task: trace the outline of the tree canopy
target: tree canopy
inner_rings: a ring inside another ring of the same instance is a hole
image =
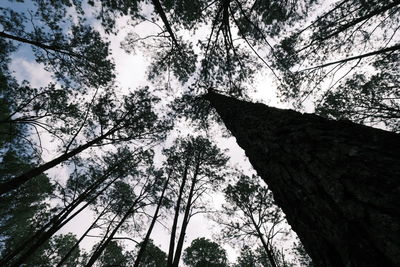
[[[266,1],[224,0],[10,0],[0,2],[0,230],[0,266],[28,264],[42,266],[159,266],[176,267],[183,262],[189,266],[228,266],[227,252],[216,243],[204,237],[195,239],[188,246],[188,234],[196,217],[211,218],[218,226],[219,238],[242,250],[235,266],[284,266],[297,263],[306,266],[311,264],[301,244],[291,242],[290,249],[283,250],[286,237],[293,235],[283,213],[274,203],[273,193],[253,172],[237,165],[238,154],[224,149],[231,135],[222,124],[221,118],[204,95],[209,92],[244,100],[254,100],[267,103],[276,97],[283,106],[300,111],[312,112],[334,121],[349,121],[400,133],[399,53],[400,49],[400,0],[350,0],[321,1],[313,0]],[[290,155],[278,160],[294,167],[310,163],[309,159],[294,160]],[[157,231],[167,232],[168,245],[158,246]],[[88,221],[87,225],[79,225],[79,235],[72,230],[77,220]],[[267,129],[250,136],[256,142]],[[290,131],[277,131],[281,142]],[[280,151],[264,161],[276,160]],[[291,129],[297,130],[296,122],[289,121]],[[271,122],[278,125],[280,118],[271,118]],[[386,207],[393,215],[397,209]],[[248,247],[256,241],[257,247]]]

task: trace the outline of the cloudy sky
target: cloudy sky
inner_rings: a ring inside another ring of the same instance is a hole
[[[115,36],[107,36],[111,42],[113,57],[116,64],[117,82],[123,94],[138,87],[149,84],[147,80],[147,68],[151,60],[145,52],[138,47],[134,53],[127,53],[121,47],[121,43],[132,30],[137,36],[144,37],[157,31],[157,27],[151,23],[142,23],[132,29],[128,18],[123,18],[118,21],[119,33]],[[30,46],[22,45],[13,56],[11,67],[18,81],[28,80],[33,87],[45,86],[50,82],[54,82],[50,73],[45,70],[42,65],[37,64],[32,56]],[[283,108],[289,108],[289,106],[278,101],[271,73],[267,70],[263,70],[257,75],[254,92],[250,93],[251,99],[273,106]],[[244,153],[238,146],[233,137],[227,138],[223,137],[218,129],[214,129],[213,136],[218,145],[222,149],[227,149],[231,159],[230,164],[238,167],[248,174],[254,173]],[[185,244],[187,245],[195,238],[205,236],[211,238],[219,231],[217,225],[202,215],[196,215],[189,225]],[[65,226],[60,232],[65,233],[71,231],[80,236],[92,222],[93,215],[90,211],[86,210]],[[164,251],[168,250],[169,235],[167,230],[158,224],[152,236],[155,241]],[[57,144],[49,137],[45,135],[42,139],[45,149],[42,156],[45,162],[55,158]],[[185,123],[181,121],[168,139],[166,145],[172,141],[174,137],[191,133],[197,134]],[[68,172],[61,167],[56,167],[49,171],[50,177],[56,177],[61,180],[66,179]],[[1,1],[0,6],[8,6],[20,11],[32,6],[26,3],[11,3],[7,1]],[[221,204],[223,199],[220,193],[211,196],[210,203],[215,204],[215,209]],[[234,249],[227,244],[222,244],[228,251],[229,259],[233,262],[237,254]],[[97,240],[93,238],[86,238],[82,245],[86,248],[90,248]],[[171,90],[181,91],[181,85],[172,83]],[[96,28],[101,32],[101,27],[95,23]],[[204,34],[208,33],[209,28],[204,28]],[[144,10],[151,11],[151,7],[145,7]],[[183,38],[192,38],[188,35]]]

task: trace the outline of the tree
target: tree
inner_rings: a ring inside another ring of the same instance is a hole
[[[224,179],[225,173],[222,168],[226,163],[228,159],[220,150],[207,139],[200,136],[195,138],[191,137],[176,140],[174,144],[171,148],[165,150],[164,153],[167,157],[167,163],[173,170],[172,176],[175,180],[179,188],[177,194],[174,217],[171,232],[168,257],[167,262],[167,266],[178,266],[183,249],[183,245],[187,228],[191,218],[195,215],[204,211],[204,206],[201,205],[201,198],[205,192],[212,190],[218,186]],[[184,214],[177,244],[175,248],[175,243],[179,214],[182,208]]]
[[[398,74],[395,70],[399,64],[399,54],[394,53],[381,58],[373,63],[375,70],[373,74],[361,73],[355,74],[341,83],[335,91],[328,91],[316,108],[316,113],[325,117],[337,119],[347,119],[359,123],[372,126],[382,124],[389,130],[396,132],[400,131],[399,124],[400,110],[398,100],[400,98],[399,93],[399,80]]]
[[[98,262],[101,266],[130,266],[128,265],[129,261],[129,258],[127,254],[123,252],[123,248],[115,241],[111,241],[107,246],[104,251],[102,255],[99,257]]]
[[[49,180],[47,175],[43,174],[32,179],[16,190],[13,195],[4,195],[0,197],[0,229],[1,233],[0,246],[0,252],[1,258],[5,257],[19,246],[32,231],[36,231],[40,226],[42,220],[46,220],[50,215],[51,210],[48,203],[50,200],[54,190],[54,186]],[[32,168],[32,161],[36,158],[30,146],[21,139],[19,133],[23,132],[27,129],[20,126],[16,126],[11,130],[16,134],[11,137],[6,133],[0,132],[0,139],[1,160],[0,165],[0,181],[5,182],[11,179],[17,173],[22,170],[26,170]],[[9,111],[7,102],[0,101],[1,108],[0,111],[0,117],[3,117]],[[46,257],[43,251],[35,255],[38,257]]]
[[[24,262],[43,244],[54,234],[76,216],[90,205],[96,202],[100,196],[106,192],[114,183],[120,179],[129,177],[129,175],[135,175],[133,168],[137,167],[139,162],[146,162],[147,153],[142,153],[134,154],[128,150],[122,150],[115,154],[105,155],[105,165],[103,170],[98,166],[86,175],[93,175],[93,181],[89,186],[85,187],[82,193],[67,205],[60,210],[54,215],[40,223],[37,230],[33,233],[28,233],[20,244],[4,257],[1,262],[4,264],[11,261]]]
[[[269,257],[263,247],[259,247],[254,250],[247,246],[242,247],[242,248],[236,264],[233,266],[238,267],[269,267],[273,265],[270,262]],[[275,259],[276,263],[280,266],[285,267],[291,267],[296,265],[288,262],[284,259],[284,254],[277,250],[274,251]]]
[[[158,101],[158,99],[150,95],[147,88],[135,92],[124,98],[122,110],[117,110],[109,111],[106,106],[114,107],[115,103],[110,102],[106,95],[94,108],[97,114],[96,118],[99,122],[99,125],[92,125],[91,129],[94,133],[97,129],[101,134],[86,143],[71,150],[48,162],[30,170],[8,181],[1,184],[0,194],[4,194],[18,187],[30,179],[69,159],[74,156],[91,147],[107,141],[117,144],[119,142],[128,142],[132,140],[150,142],[155,142],[165,137],[166,131],[170,128],[170,124],[168,120],[160,122],[153,110],[153,103]],[[109,119],[114,118],[114,120]]]
[[[242,267],[259,267],[261,266],[257,259],[257,255],[247,246],[245,246],[241,249],[239,257],[237,259],[237,263],[233,266]]]
[[[148,245],[152,246],[153,244],[149,244],[149,242],[151,243],[152,241],[150,238],[152,232],[159,215],[158,215],[162,205],[163,205],[164,200],[164,196],[168,187],[172,172],[172,169],[168,171],[169,173],[167,178],[162,189],[161,194],[157,202],[156,210],[155,211],[149,227],[147,231],[146,235],[141,243],[140,242],[139,248],[134,265],[134,267],[138,267],[140,265],[147,250],[152,248],[148,248]]]
[[[396,134],[343,121],[330,121],[311,114],[302,114],[289,110],[282,110],[268,107],[262,104],[254,104],[224,96],[210,91],[206,97],[216,109],[228,128],[237,139],[238,143],[246,152],[252,164],[259,174],[269,186],[277,203],[285,213],[288,221],[296,232],[312,258],[315,266],[374,266],[382,264],[395,267],[399,261],[398,253],[400,248],[395,238],[398,227],[397,212],[400,201],[396,192],[400,185],[398,180],[400,143]]]
[[[274,52],[277,57],[273,64],[282,74],[281,82],[278,87],[284,100],[293,100],[298,108],[311,101],[316,102],[316,107],[326,106],[319,111],[330,109],[329,113],[336,118],[340,116],[369,125],[375,125],[376,122],[380,121],[388,125],[388,129],[396,130],[397,114],[385,112],[385,107],[396,109],[398,98],[396,94],[396,86],[392,87],[383,80],[380,84],[376,83],[379,76],[373,73],[380,72],[385,73],[394,71],[394,75],[397,76],[395,64],[380,64],[384,61],[389,61],[393,57],[398,57],[399,49],[399,40],[395,37],[399,25],[398,14],[400,1],[388,1],[384,3],[377,1],[355,1],[345,0],[336,2],[325,12],[321,14],[305,27],[301,25],[295,28],[275,46]],[[377,94],[373,97],[360,88],[369,87],[368,91],[373,91]],[[381,98],[384,103],[382,107],[373,100]],[[337,109],[333,110],[333,104],[338,104]],[[341,102],[350,102],[343,106]],[[372,67],[376,70],[368,69]],[[359,78],[364,75],[364,79]],[[382,86],[384,90],[380,90]]]
[[[256,176],[251,177],[242,174],[234,185],[228,185],[224,191],[227,204],[223,205],[223,213],[227,215],[227,219],[217,215],[215,220],[223,226],[223,238],[227,239],[242,240],[254,238],[262,244],[262,247],[268,259],[268,265],[275,267],[278,266],[278,258],[274,254],[275,246],[273,241],[276,236],[280,234],[286,234],[288,230],[281,229],[279,225],[283,220],[281,211],[273,203],[272,193],[265,187],[261,185]]]
[[[184,263],[192,267],[228,267],[227,260],[226,251],[218,244],[206,238],[202,237],[203,238],[197,238],[192,241],[190,246],[186,248],[184,252],[183,259]]]
[[[20,9],[14,10],[10,8],[1,8],[0,19],[3,29],[0,35],[0,38],[10,40],[15,43],[31,46],[37,62],[44,64],[46,69],[52,72],[55,79],[66,85],[66,87],[84,91],[88,88],[93,87],[95,88],[106,85],[114,79],[114,63],[108,58],[110,53],[109,43],[102,38],[99,32],[94,29],[83,16],[83,11],[78,2],[47,3],[39,1],[33,1],[34,8],[30,10]],[[75,22],[72,17],[67,15],[67,8],[75,8],[77,12]]]
[[[146,244],[145,249],[143,252],[142,258],[138,264],[139,267],[162,267],[166,266],[167,262],[167,260],[166,262],[167,257],[166,253],[156,246],[151,239],[149,239]],[[137,248],[140,248],[144,247],[142,242],[137,245]],[[135,265],[136,263],[138,261],[135,261]]]
[[[111,212],[109,221],[102,238],[85,266],[92,266],[99,258],[110,242],[115,238],[116,233],[124,230],[129,219],[133,217],[133,221],[136,225],[139,221],[137,217],[139,213],[145,207],[154,203],[154,197],[161,188],[160,188],[163,183],[162,175],[151,166],[144,170],[134,174],[128,183],[120,182],[114,185],[114,187],[105,198],[106,203],[110,203]]]
[[[63,235],[57,235],[52,237],[51,239],[29,258],[29,264],[32,266],[49,266],[47,267],[55,266],[68,251],[69,247],[76,242],[76,237],[71,233]],[[67,261],[64,262],[64,266],[72,267],[75,266],[79,266],[81,263],[81,252],[79,248],[76,248],[71,254]]]

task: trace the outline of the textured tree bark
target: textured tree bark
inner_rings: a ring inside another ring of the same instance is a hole
[[[210,102],[246,153],[252,165],[269,186],[273,193],[276,202],[286,214],[288,222],[297,233],[316,266],[400,266],[400,135],[344,121],[333,121],[311,114],[302,114],[294,111],[272,108],[262,104],[251,103],[224,96],[211,91],[205,96]]]

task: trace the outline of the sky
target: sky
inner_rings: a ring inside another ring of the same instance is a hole
[[[115,36],[108,36],[111,42],[112,56],[116,64],[117,82],[122,89],[121,94],[147,84],[147,68],[151,60],[144,52],[139,49],[133,54],[128,54],[121,47],[121,43],[132,29],[129,25],[129,19],[123,18],[118,21],[119,33]],[[45,86],[50,82],[54,82],[50,73],[45,70],[43,66],[35,62],[30,52],[30,46],[22,45],[13,57],[10,67],[18,81],[28,80],[33,87]],[[269,70],[258,73],[255,84],[255,92],[249,94],[253,101],[266,103],[270,106],[282,108],[290,108],[288,104],[281,103],[278,99],[275,85]],[[242,149],[237,145],[234,137],[224,138],[218,129],[214,131],[218,134],[215,140],[219,148],[228,150],[231,165],[237,166],[247,174],[253,174],[254,172]],[[219,230],[218,226],[204,215],[196,215],[189,225],[185,245],[186,246],[195,238],[205,236],[212,239]],[[58,233],[72,232],[80,236],[91,223],[93,218],[92,212],[86,210],[75,218]],[[159,223],[152,235],[156,245],[160,246],[164,252],[168,251],[169,234]],[[44,135],[42,139],[45,149],[42,156],[44,162],[51,160],[57,155],[55,142],[48,136]],[[196,134],[195,130],[188,127],[185,123],[181,123],[176,130],[172,132],[167,140],[167,144],[172,142],[173,136],[192,134]],[[134,32],[140,36],[145,36],[154,30],[154,25],[147,23],[143,23],[134,28]],[[51,177],[56,177],[60,180],[66,179],[68,171],[62,167],[55,167],[48,172]],[[234,248],[225,242],[223,246],[228,252],[228,258],[232,263],[238,254],[238,248]],[[0,6],[9,6],[22,10],[26,7],[26,3],[12,3],[1,1]],[[222,194],[213,194],[209,202],[219,206],[222,202]],[[88,249],[98,240],[93,238],[86,238],[82,246]],[[175,84],[171,90],[180,90],[179,84]],[[101,31],[99,24],[94,26]],[[205,33],[210,29],[203,29]],[[308,109],[312,112],[312,106]]]

